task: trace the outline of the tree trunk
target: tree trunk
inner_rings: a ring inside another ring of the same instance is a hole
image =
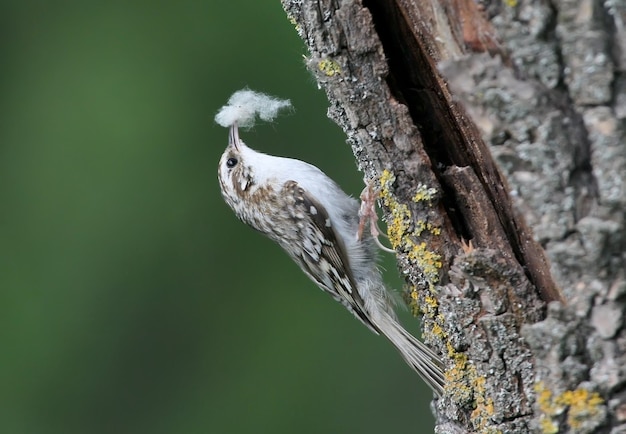
[[[434,403],[438,433],[486,432],[519,433],[529,432],[626,433],[626,339],[623,310],[626,295],[625,264],[626,154],[626,0],[510,0],[475,3],[471,0],[283,0],[283,6],[309,49],[308,65],[330,100],[329,116],[343,128],[366,179],[379,187],[389,237],[409,286],[407,297],[416,314],[421,314],[425,341],[439,352],[447,367],[445,395]]]

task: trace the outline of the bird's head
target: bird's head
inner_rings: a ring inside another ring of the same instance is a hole
[[[251,190],[256,184],[253,164],[254,164],[255,157],[258,153],[245,145],[239,138],[237,123],[230,127],[229,136],[229,143],[221,157],[218,169],[218,177],[222,194],[226,202],[233,208],[249,194]]]

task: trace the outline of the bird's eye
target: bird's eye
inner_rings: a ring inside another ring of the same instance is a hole
[[[226,164],[228,168],[232,168],[237,165],[238,161],[236,158],[229,158],[226,163]]]

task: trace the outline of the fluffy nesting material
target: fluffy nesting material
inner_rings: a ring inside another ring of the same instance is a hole
[[[215,122],[224,127],[229,127],[236,123],[239,127],[248,128],[254,126],[257,116],[264,121],[273,121],[281,109],[291,107],[290,101],[278,99],[262,93],[257,92],[247,89],[236,91],[229,99],[227,105],[223,106],[218,112],[215,117]]]

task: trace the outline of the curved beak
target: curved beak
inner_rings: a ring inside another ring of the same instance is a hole
[[[229,130],[229,146],[234,146],[238,151],[238,146],[240,142],[237,123],[235,121],[231,126]]]

